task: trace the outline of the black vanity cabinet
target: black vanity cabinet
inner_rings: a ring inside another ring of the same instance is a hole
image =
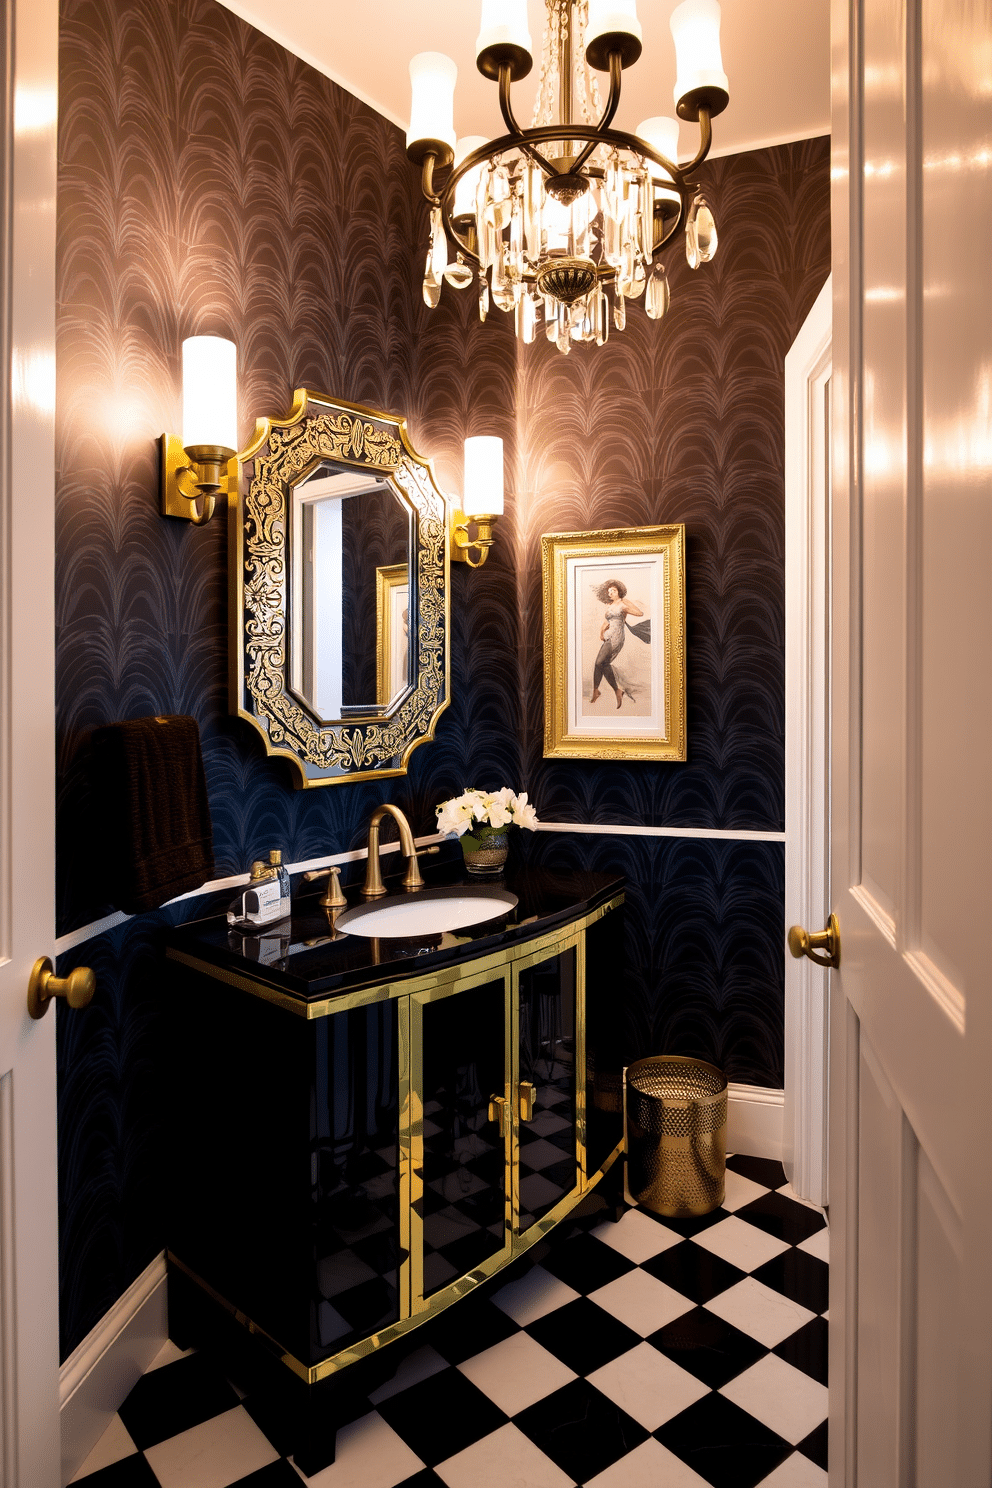
[[[372,1372],[391,1373],[401,1350],[389,1348],[496,1274],[590,1196],[619,1154],[622,1138],[619,1074],[604,997],[616,1013],[615,989],[597,984],[622,917],[617,881],[607,881],[591,908],[542,932],[539,916],[484,938],[478,954],[436,965],[436,956],[410,958],[331,995],[302,997],[273,966],[249,968],[185,931],[167,949],[172,1103],[169,1194],[170,1328],[178,1343],[232,1345],[273,1383],[299,1465],[312,1472],[333,1459],[334,1428],[349,1416],[348,1387],[368,1391]]]

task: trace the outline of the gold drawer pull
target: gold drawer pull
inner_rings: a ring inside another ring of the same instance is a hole
[[[74,968],[66,978],[59,978],[54,975],[53,962],[44,956],[36,961],[30,975],[27,997],[27,1005],[30,1016],[35,1020],[43,1018],[53,998],[63,998],[69,1007],[76,1009],[85,1008],[91,1001],[96,988],[96,977],[92,969],[81,966]]]
[[[528,1081],[521,1081],[518,1088],[519,1110],[520,1121],[530,1122],[533,1118],[537,1092],[534,1084]]]
[[[505,1097],[497,1095],[490,1096],[488,1108],[488,1120],[497,1123],[499,1136],[503,1137],[505,1133]]]

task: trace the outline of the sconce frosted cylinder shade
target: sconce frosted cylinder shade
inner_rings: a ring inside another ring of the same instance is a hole
[[[496,516],[502,515],[504,507],[503,474],[503,441],[500,437],[478,436],[464,440],[464,513],[470,517],[481,514]]]
[[[628,67],[638,60],[642,49],[643,32],[636,10],[636,0],[588,0],[588,22],[585,35],[586,59],[593,68],[604,71],[609,70],[609,55],[611,51],[619,53],[622,67]]]
[[[454,152],[455,136],[453,120],[453,96],[457,75],[456,63],[442,53],[424,52],[412,57],[409,66],[412,89],[410,125],[406,134],[407,153],[418,151],[416,147],[435,143],[445,146],[449,152]]]
[[[653,147],[656,151],[674,164],[678,163],[679,130],[679,120],[665,116],[654,116],[639,123],[636,130],[637,136]],[[672,179],[666,173],[649,161],[649,168],[655,180]]]
[[[676,49],[677,75],[674,97],[681,118],[699,117],[683,107],[685,100],[696,98],[713,112],[719,112],[729,97],[729,83],[723,68],[720,40],[721,9],[718,0],[683,0],[669,18]],[[715,99],[719,106],[712,107]]]
[[[231,459],[238,447],[237,406],[237,348],[233,342],[216,336],[198,336],[184,340],[182,350],[183,378],[183,410],[182,443],[187,451],[206,449],[226,451],[225,458]]]
[[[480,31],[476,45],[477,57],[493,47],[512,47],[532,55],[532,40],[528,26],[526,0],[482,0]]]
[[[467,173],[456,185],[452,213],[453,218],[473,216],[476,210],[476,195],[481,174],[484,167],[480,165]],[[471,152],[489,143],[486,136],[468,136],[458,140],[455,149],[455,164],[456,168]]]

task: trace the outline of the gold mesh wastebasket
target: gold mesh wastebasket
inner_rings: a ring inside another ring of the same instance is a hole
[[[724,1202],[725,1186],[727,1103],[727,1079],[717,1068],[701,1060],[676,1056],[658,1056],[637,1061],[626,1069],[628,1184],[633,1199],[661,1216],[676,1218],[706,1215]]]

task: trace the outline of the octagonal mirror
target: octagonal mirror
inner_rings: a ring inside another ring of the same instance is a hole
[[[288,415],[260,421],[251,445],[240,457],[239,493],[230,507],[232,572],[231,605],[232,711],[253,723],[269,751],[292,761],[300,785],[310,786],[403,773],[412,750],[430,739],[449,696],[449,617],[445,503],[429,463],[412,448],[402,419],[300,388]]]

